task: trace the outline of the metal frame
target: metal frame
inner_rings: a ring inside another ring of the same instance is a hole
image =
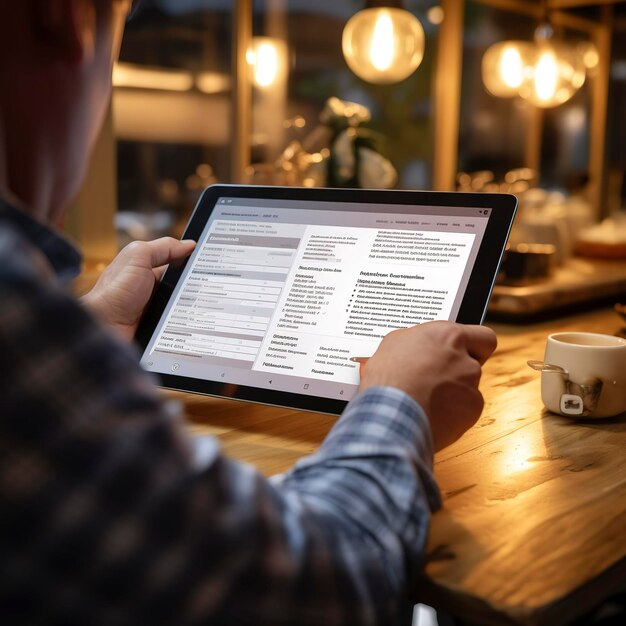
[[[434,90],[434,142],[433,189],[439,191],[453,190],[455,186],[458,158],[458,142],[462,69],[463,31],[465,0],[442,0],[441,5],[444,11],[444,19],[440,27]]]
[[[608,211],[607,200],[607,192],[608,172],[606,168],[607,162],[607,147],[606,143],[610,73],[610,62],[600,63],[592,82],[589,159],[588,166],[590,179],[589,198],[596,210],[596,217],[600,218],[606,216]],[[593,39],[601,59],[611,59],[613,6],[605,5],[602,9],[602,23],[594,30]]]
[[[458,155],[458,137],[462,67],[463,22],[466,0],[442,0],[445,17],[441,27],[438,44],[438,58],[435,83],[435,147],[433,185],[436,190],[454,189]],[[609,81],[609,62],[600,63],[595,76],[591,80],[591,109],[588,169],[590,178],[589,195],[597,217],[602,217],[606,211],[606,150],[607,112]],[[610,59],[611,49],[613,7],[603,1],[601,22],[585,19],[558,9],[600,4],[600,1],[566,0],[549,0],[548,7],[552,9],[550,17],[554,24],[567,27],[587,33],[596,46],[601,59]],[[525,151],[526,166],[539,170],[543,112],[538,110],[531,118]],[[540,3],[523,0],[473,0],[479,4],[512,12],[540,18],[543,13]]]
[[[250,156],[252,125],[251,120],[252,90],[247,59],[247,52],[250,48],[252,39],[252,0],[236,0],[233,9],[233,25],[231,66],[233,73],[233,105],[231,117],[231,136],[233,141],[231,155],[231,182],[244,183],[246,169],[250,163]]]

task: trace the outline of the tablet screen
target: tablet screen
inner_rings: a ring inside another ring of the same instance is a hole
[[[493,210],[482,206],[437,206],[231,196],[225,186],[197,238],[198,244],[177,281],[143,351],[141,363],[148,371],[191,379],[215,381],[224,386],[241,386],[346,401],[355,396],[359,381],[359,365],[352,358],[373,355],[382,338],[392,330],[432,320],[456,320]]]

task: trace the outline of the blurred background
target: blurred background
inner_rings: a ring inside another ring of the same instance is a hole
[[[596,223],[622,209],[625,194],[623,175],[626,165],[626,21],[626,3],[571,0],[408,0],[381,4],[399,5],[418,20],[423,30],[423,59],[408,77],[384,83],[365,80],[351,70],[342,49],[342,34],[348,21],[368,5],[360,0],[142,0],[126,31],[120,61],[115,69],[111,111],[86,185],[67,226],[93,259],[108,259],[128,240],[170,233],[179,236],[203,188],[214,182],[384,187],[416,189],[511,191],[522,197],[529,190],[530,209],[574,202],[580,223]],[[498,97],[489,89],[483,61],[488,50],[500,42],[532,42],[542,23],[553,28],[552,39],[586,56],[584,81],[566,101],[555,106],[538,106],[525,97]],[[371,149],[370,176],[340,176],[343,157],[362,145]],[[366,113],[356,121],[348,103],[362,105]],[[328,110],[328,98],[337,98],[343,108]],[[336,141],[345,128],[351,133]]]

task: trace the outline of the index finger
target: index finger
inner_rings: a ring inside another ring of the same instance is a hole
[[[466,338],[466,344],[468,353],[482,365],[485,363],[495,350],[497,346],[497,338],[495,332],[491,329],[487,327],[478,325],[464,325],[464,330]]]

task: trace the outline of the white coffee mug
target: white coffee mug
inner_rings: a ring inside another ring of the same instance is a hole
[[[550,335],[547,340],[544,363],[565,369],[567,374],[551,371],[542,370],[541,387],[542,400],[546,408],[553,412],[573,417],[590,418],[598,418],[614,416],[626,411],[626,340],[615,336],[584,332],[563,332]]]

